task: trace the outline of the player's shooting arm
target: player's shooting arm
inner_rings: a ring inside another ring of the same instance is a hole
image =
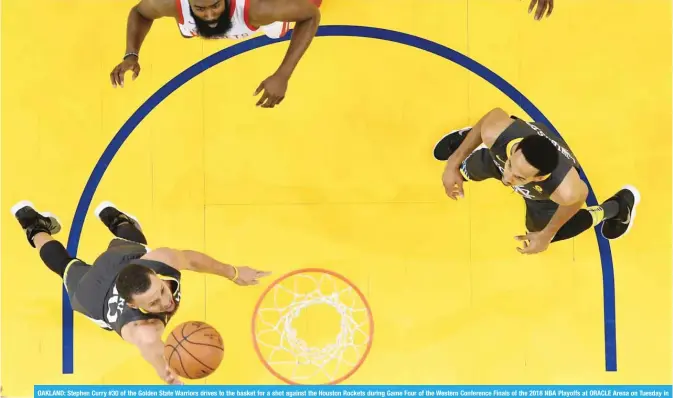
[[[447,162],[447,167],[458,168],[463,161],[480,145],[483,143],[489,147],[491,147],[497,138],[512,122],[508,114],[503,110],[499,108],[495,108],[483,116],[472,128],[457,150],[453,152]]]
[[[136,346],[139,350],[142,356],[155,370],[161,379],[167,382],[172,381],[168,379],[173,376],[167,372],[168,367],[164,355],[164,344],[161,337],[165,326],[158,320],[144,320],[132,322],[124,326],[121,331],[121,335],[124,340]]]
[[[289,78],[311,43],[317,31],[320,21],[321,15],[318,7],[308,0],[257,0],[257,6],[250,9],[250,19],[259,25],[266,25],[277,21],[290,22],[295,22],[295,24],[289,47],[283,60],[276,73],[277,74],[289,79]]]
[[[550,197],[551,200],[559,204],[559,207],[546,227],[541,231],[551,239],[555,236],[559,229],[581,209],[585,202],[588,195],[588,187],[581,179],[577,171],[573,168],[566,176],[563,181]]]
[[[154,20],[164,17],[172,16],[176,13],[174,0],[141,0],[138,4],[132,8],[129,14],[127,22],[126,49],[125,55],[133,53],[138,54],[143,42],[151,28]]]

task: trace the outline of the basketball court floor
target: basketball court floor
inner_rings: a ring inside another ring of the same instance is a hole
[[[167,328],[189,320],[208,322],[221,332],[225,346],[224,362],[212,376],[188,384],[352,383],[357,384],[525,384],[672,383],[671,304],[671,1],[558,0],[552,17],[538,23],[527,12],[528,1],[505,0],[343,0],[322,2],[322,29],[291,79],[285,102],[273,110],[256,108],[255,88],[278,66],[289,43],[254,38],[247,42],[184,40],[171,20],[156,21],[142,49],[140,78],[113,89],[108,75],[124,54],[126,18],[134,0],[2,1],[2,251],[2,386],[4,396],[31,396],[33,384],[155,384],[161,382],[135,349],[78,314],[62,313],[62,286],[29,245],[8,209],[23,198],[59,216],[64,228],[57,237],[84,260],[93,261],[113,236],[91,213],[97,204],[108,199],[139,218],[151,245],[200,250],[224,262],[273,271],[259,287],[240,287],[218,277],[184,273],[181,310]],[[547,121],[565,138],[580,159],[592,189],[591,200],[603,201],[627,183],[638,187],[643,197],[632,233],[609,244],[593,230],[535,256],[520,256],[514,236],[524,232],[522,200],[495,181],[466,185],[466,198],[455,203],[446,197],[441,183],[442,164],[432,159],[432,146],[446,132],[472,124],[494,106],[524,118]]]

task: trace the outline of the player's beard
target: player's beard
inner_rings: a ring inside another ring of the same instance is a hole
[[[217,25],[214,27],[209,26],[214,22],[209,22],[200,18],[194,14],[190,6],[190,13],[194,19],[197,28],[200,36],[207,39],[223,35],[231,29],[232,25],[230,17],[230,0],[225,0],[225,9],[217,20]]]

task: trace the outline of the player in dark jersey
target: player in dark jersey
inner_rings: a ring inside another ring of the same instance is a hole
[[[173,384],[182,383],[168,366],[163,354],[164,344],[161,337],[166,325],[178,309],[181,298],[181,272],[186,270],[223,276],[239,285],[256,285],[260,278],[270,274],[247,267],[235,267],[218,261],[197,251],[162,248],[151,250],[146,247],[147,242],[137,218],[119,211],[111,202],[104,202],[95,209],[95,214],[115,236],[106,250],[90,265],[79,259],[71,257],[61,243],[51,237],[61,230],[60,221],[51,214],[38,212],[31,202],[23,201],[12,207],[12,212],[25,232],[30,245],[37,249],[41,258],[48,268],[61,277],[66,288],[73,310],[82,314],[93,321],[105,330],[114,331],[126,341],[137,346],[143,358],[149,362],[164,381]]]
[[[626,234],[633,224],[640,195],[635,187],[627,185],[600,205],[583,208],[588,194],[588,188],[579,175],[580,164],[566,143],[558,136],[550,132],[543,124],[526,122],[506,113],[501,109],[494,109],[481,118],[474,126],[452,132],[444,136],[434,147],[434,156],[437,160],[446,161],[442,179],[447,195],[454,200],[463,196],[463,181],[481,181],[493,178],[512,188],[524,198],[526,209],[526,224],[527,234],[515,237],[524,244],[518,251],[525,254],[538,253],[547,249],[550,243],[571,238],[602,222],[601,232],[606,239],[617,239]]]

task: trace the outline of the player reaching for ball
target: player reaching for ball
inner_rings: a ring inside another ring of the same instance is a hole
[[[95,210],[95,214],[115,236],[105,251],[90,265],[77,258],[72,258],[61,243],[51,237],[61,231],[61,225],[56,217],[48,213],[39,213],[29,201],[22,201],[13,206],[11,210],[26,234],[29,244],[36,249],[47,267],[62,278],[74,311],[81,313],[107,331],[115,331],[126,341],[136,346],[145,360],[149,362],[164,381],[171,384],[183,384],[169,367],[164,356],[164,345],[162,338],[165,326],[178,309],[181,296],[181,272],[186,270],[222,276],[239,285],[257,285],[260,278],[271,274],[247,267],[237,267],[222,263],[200,252],[167,248],[149,250],[139,222],[134,216],[123,213],[110,202],[103,202]]]
[[[182,36],[186,38],[199,37],[207,39],[223,39],[240,40],[261,32],[272,39],[283,37],[289,32],[291,22],[295,24],[288,50],[277,70],[260,84],[254,95],[264,92],[256,105],[265,108],[273,108],[284,99],[289,79],[291,75],[311,43],[317,31],[320,21],[320,0],[141,0],[131,10],[128,17],[126,33],[126,49],[122,61],[112,70],[110,77],[113,87],[124,87],[124,76],[127,71],[132,71],[134,80],[140,74],[139,53],[143,42],[155,20],[168,17],[175,20]]]

